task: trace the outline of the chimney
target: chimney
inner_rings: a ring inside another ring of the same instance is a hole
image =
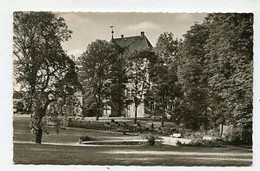
[[[124,38],[124,35],[122,33],[121,38]]]
[[[144,31],[142,31],[141,34],[142,37],[144,37]]]

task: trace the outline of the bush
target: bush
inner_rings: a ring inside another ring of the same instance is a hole
[[[252,131],[251,129],[247,129],[238,127],[236,127],[233,125],[229,125],[226,130],[223,134],[223,136],[226,142],[228,142],[230,144],[235,145],[246,144],[251,145],[252,143]]]
[[[92,121],[69,121],[68,123],[68,127],[74,127],[81,128],[92,129],[103,130],[107,129],[105,125],[107,123],[102,122]]]
[[[82,135],[79,139],[79,142],[81,145],[82,141],[95,141],[96,139],[91,137],[87,135],[83,136]]]
[[[226,147],[226,146],[225,142],[221,139],[207,140],[197,139],[193,139],[189,144],[185,144],[180,142],[181,141],[177,141],[176,145],[179,146],[194,147],[217,147],[222,148]]]
[[[156,142],[157,139],[160,139],[160,137],[154,134],[148,133],[150,134],[146,134],[145,133],[144,138],[147,139],[147,143],[152,146],[154,146]]]
[[[155,124],[153,127],[155,128],[151,129],[152,126],[150,124],[146,124],[146,125],[141,122],[138,124],[133,124],[133,122],[132,121],[122,122],[118,122],[113,119],[107,122],[92,121],[78,120],[74,120],[70,119],[68,123],[68,127],[73,127],[90,129],[103,130],[116,131],[123,132],[128,132],[144,134],[152,133],[153,134],[157,134],[165,136],[169,136],[174,132],[175,132],[176,128],[168,127],[160,127],[156,129]]]
[[[207,131],[207,136],[216,137],[220,136],[219,135],[219,130],[217,129],[211,129]]]
[[[184,144],[179,141],[177,141],[176,144],[178,146],[184,146]]]
[[[155,137],[153,136],[149,136],[148,139],[148,144],[152,146],[156,145],[155,144]]]

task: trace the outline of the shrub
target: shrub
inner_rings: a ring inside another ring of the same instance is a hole
[[[207,131],[207,135],[213,137],[217,137],[219,134],[219,130],[217,129],[211,129]]]
[[[223,137],[227,143],[234,145],[245,144],[252,145],[252,130],[249,128],[235,127],[237,126],[232,125],[228,125],[224,131],[223,133]]]
[[[184,144],[179,141],[177,141],[176,144],[178,146],[184,146]],[[186,145],[186,144],[185,143],[185,145]]]
[[[96,139],[91,137],[87,135],[79,137],[79,142],[81,145],[82,141],[95,141]]]
[[[184,130],[180,131],[180,132],[184,138],[193,139],[202,139],[204,135],[204,133],[197,131],[199,132],[192,132],[192,130],[188,129]]]
[[[152,146],[156,145],[155,144],[155,137],[153,136],[149,136],[148,139],[148,144]]]
[[[218,147],[222,148],[226,147],[226,146],[225,142],[221,139],[207,140],[197,139],[193,139],[189,144],[185,144],[180,142],[181,141],[177,141],[176,145],[179,146],[194,147]]]
[[[231,144],[235,145],[240,144],[241,140],[241,136],[240,134],[241,130],[237,128],[232,125],[228,125],[226,129],[223,133],[223,136],[226,141],[230,144]]]
[[[154,146],[156,142],[157,139],[160,139],[159,136],[158,136],[154,134],[148,133],[150,134],[146,134],[145,133],[144,138],[147,139],[147,143],[152,146]]]
[[[93,129],[102,130],[106,129],[106,125],[105,127],[106,123],[105,122],[89,121],[72,121],[68,123],[68,126],[71,127],[84,128],[89,129]]]

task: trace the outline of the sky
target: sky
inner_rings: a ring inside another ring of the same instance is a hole
[[[100,39],[110,41],[111,39],[111,28],[108,26],[114,26],[114,38],[120,37],[123,33],[124,37],[140,35],[140,31],[144,31],[146,36],[154,47],[160,34],[164,32],[172,32],[176,38],[184,38],[182,37],[196,21],[201,23],[207,14],[205,13],[119,13],[115,13],[73,12],[63,12],[61,13],[56,13],[57,15],[64,18],[69,28],[72,32],[73,30],[72,37],[69,41],[62,43],[63,47],[69,55],[73,55],[76,57],[80,56],[87,49],[87,45],[96,39]]]

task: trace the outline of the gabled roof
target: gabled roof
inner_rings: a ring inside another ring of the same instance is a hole
[[[151,49],[152,47],[151,43],[149,41],[146,36],[145,36],[143,32],[140,36],[125,37],[117,38],[112,38],[111,42],[112,42],[118,45],[119,47],[123,49],[134,50]]]

